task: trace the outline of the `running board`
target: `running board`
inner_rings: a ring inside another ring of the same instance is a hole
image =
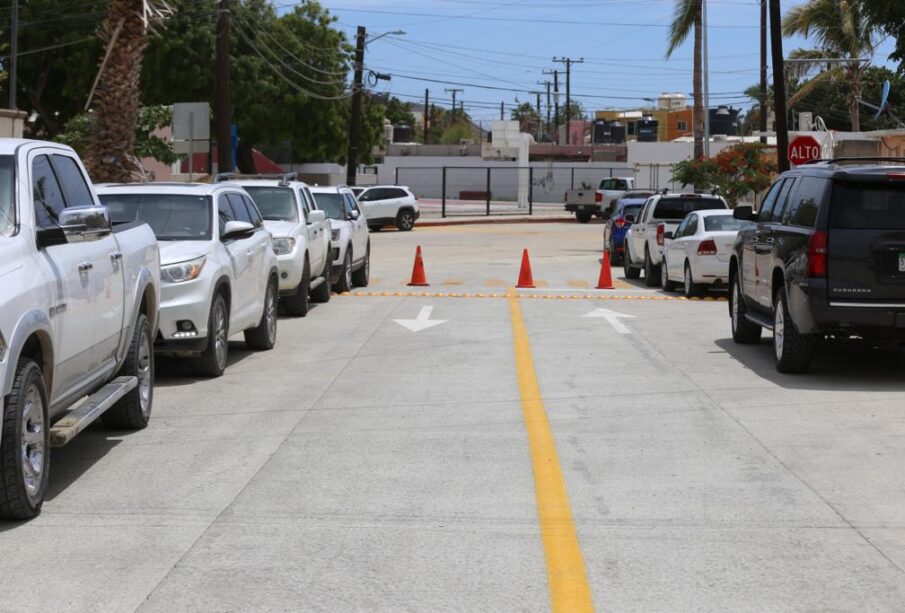
[[[50,432],[51,447],[60,447],[65,445],[97,419],[128,393],[137,387],[138,383],[137,377],[131,376],[122,376],[114,379],[92,395],[75,409],[54,424]]]
[[[326,280],[323,276],[310,280],[309,290],[310,289],[315,289],[321,285],[326,282]]]
[[[773,322],[764,316],[758,314],[750,313],[750,312],[745,314],[746,319],[767,329],[773,331]]]

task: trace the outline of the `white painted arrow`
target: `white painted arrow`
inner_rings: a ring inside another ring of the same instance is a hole
[[[447,322],[449,320],[431,320],[430,317],[434,307],[432,306],[425,306],[420,309],[419,313],[415,319],[395,319],[394,321],[398,324],[413,332],[418,332]]]
[[[582,316],[586,318],[603,318],[613,327],[615,331],[621,334],[631,334],[631,330],[620,321],[620,319],[634,319],[634,316],[618,312],[603,308],[598,308]]]

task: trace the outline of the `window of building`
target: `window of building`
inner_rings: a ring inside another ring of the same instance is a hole
[[[681,131],[686,131],[688,130],[687,123],[686,121],[678,121],[677,125],[677,129]]]

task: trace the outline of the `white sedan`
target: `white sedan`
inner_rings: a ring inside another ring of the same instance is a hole
[[[661,283],[664,290],[671,291],[681,283],[685,297],[698,296],[709,288],[725,286],[728,282],[730,258],[737,233],[747,222],[735,219],[731,209],[699,210],[687,215],[674,232],[664,234],[667,241],[663,256],[664,260],[661,269]]]

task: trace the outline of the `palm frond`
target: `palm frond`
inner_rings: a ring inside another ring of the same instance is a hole
[[[817,87],[825,82],[843,78],[845,72],[840,68],[834,68],[820,73],[806,82],[802,86],[794,95],[789,98],[787,106],[791,109],[799,102],[808,97]]]
[[[673,19],[669,27],[669,31],[668,44],[666,52],[666,58],[669,58],[676,49],[681,46],[693,30],[695,22],[696,15],[700,13],[701,7],[701,0],[676,0]]]

